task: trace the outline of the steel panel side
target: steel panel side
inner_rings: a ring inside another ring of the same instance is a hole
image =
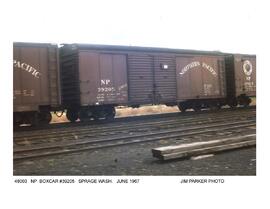
[[[177,100],[180,101],[192,99],[201,99],[226,98],[226,92],[225,85],[226,83],[225,78],[225,74],[224,57],[206,56],[186,56],[182,57],[177,55],[176,62],[176,66],[177,88]]]
[[[124,104],[128,103],[128,93],[127,74],[127,55],[125,54],[126,55],[116,54],[118,55],[113,55],[113,84],[115,85],[113,85],[116,91],[115,96],[115,100],[120,104]]]
[[[88,105],[95,104],[97,101],[97,89],[99,85],[100,76],[99,67],[99,54],[95,53],[87,52],[79,52],[79,75],[80,91],[80,95],[81,105]]]
[[[154,82],[155,103],[172,103],[176,101],[176,72],[175,57],[173,56],[164,56],[158,55],[160,56],[155,56],[154,77]],[[164,69],[164,66],[166,66],[166,69]]]
[[[240,55],[234,55],[234,62],[235,82],[235,93],[236,97],[241,95],[244,94],[248,96],[256,96],[256,56],[242,55],[238,54]]]
[[[22,84],[21,75],[22,71],[17,69],[13,66],[14,70],[13,68],[13,103],[14,107],[19,105],[22,104],[22,97],[23,97],[21,93],[22,88]],[[13,50],[13,57],[14,61],[12,62],[15,62],[15,60],[19,60],[20,58],[20,49],[16,47],[14,47]]]
[[[89,51],[79,51],[79,73],[81,98],[81,105],[89,105],[112,104],[123,104],[127,103],[128,99],[127,84],[127,70],[126,55],[122,54],[113,54],[97,53]]]
[[[128,75],[129,95],[129,100],[131,103],[138,104],[149,104],[154,103],[154,87],[153,89],[154,81],[154,73],[153,75],[154,61],[153,56],[151,56],[143,54],[128,54]]]
[[[13,79],[14,101],[14,111],[37,111],[40,106],[49,106],[53,104],[55,105],[59,104],[59,97],[57,93],[52,104],[52,93],[49,82],[56,86],[56,91],[59,91],[58,87],[58,83],[51,82],[51,77],[49,77],[48,54],[48,46],[54,48],[52,49],[57,50],[57,46],[51,45],[43,45],[39,46],[37,45],[33,46],[30,44],[17,45],[14,42],[13,49],[13,60],[14,72]],[[58,66],[54,66],[55,73],[58,71]]]

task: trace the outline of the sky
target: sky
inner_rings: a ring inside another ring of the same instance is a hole
[[[227,52],[250,53],[256,53],[257,49],[255,40],[258,36],[256,23],[261,5],[256,2],[261,1],[242,0],[220,0],[189,0],[184,1],[180,0],[176,1],[167,0],[163,1],[141,0],[132,1],[128,0],[124,1],[119,0],[109,1],[102,0],[94,1],[86,1],[82,0],[70,1],[64,1],[50,0],[44,1],[24,0],[9,4],[7,9],[12,11],[12,18],[6,22],[9,31],[13,31],[9,37],[12,41],[33,42],[76,43],[108,44],[117,45],[146,46],[206,50],[217,50]]]

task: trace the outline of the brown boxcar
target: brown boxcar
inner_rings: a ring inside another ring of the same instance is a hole
[[[51,119],[50,111],[59,106],[60,102],[59,76],[58,49],[57,45],[47,44],[25,43],[13,43],[13,82],[14,98],[13,102],[14,120],[14,124],[29,123],[35,123],[38,121],[48,123]]]
[[[110,117],[114,115],[114,106],[121,104],[135,107],[144,104],[176,104],[176,88],[175,65],[175,54],[177,50],[141,47],[110,46],[98,45],[66,44],[61,49],[61,67],[63,98],[63,104],[68,109],[67,114],[69,120],[73,121],[79,118],[82,120],[91,118]]]
[[[188,108],[192,108],[198,110],[203,107],[220,106],[224,104],[226,100],[226,87],[225,64],[225,56],[201,55],[186,55],[177,55],[176,60],[176,68],[177,90],[177,100],[179,103],[179,108],[183,111]]]
[[[60,50],[61,54],[62,100],[64,105],[67,109],[67,116],[69,120],[74,121],[78,118],[82,120],[91,118],[110,117],[115,115],[114,106],[121,104],[136,107],[143,104],[158,104],[175,105],[179,103],[185,104],[185,108],[194,108],[198,109],[205,106],[216,105],[222,105],[226,96],[224,69],[224,57],[218,52],[207,52],[191,50],[139,47],[74,44],[66,44]],[[194,60],[201,63],[200,67],[195,66],[194,70],[191,70],[181,77],[180,70]],[[176,70],[176,63],[178,66]]]
[[[228,101],[229,105],[234,106],[238,104],[248,106],[251,101],[250,97],[256,97],[256,57],[255,55],[233,54],[235,55],[230,55],[226,57],[226,64],[227,82],[231,85],[227,85],[228,97]]]

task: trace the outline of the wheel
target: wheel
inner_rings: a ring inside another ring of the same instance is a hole
[[[193,110],[196,112],[200,112],[201,110],[201,108],[199,107],[193,107]]]
[[[212,104],[209,106],[211,111],[216,111],[220,109],[221,109],[221,105],[217,103],[216,104]]]
[[[91,113],[90,111],[86,109],[87,110],[80,110],[78,117],[79,117],[80,121],[85,122],[89,121],[92,115],[92,111]]]
[[[116,112],[114,107],[110,107],[112,108],[108,108],[107,112],[106,110],[106,114],[105,118],[108,120],[112,120],[115,116]]]
[[[37,112],[32,113],[34,114],[29,114],[27,118],[29,119],[27,119],[32,126],[38,126],[39,124],[39,113]]]
[[[199,105],[195,105],[197,104],[193,105],[193,110],[196,112],[200,112],[201,110],[201,106]]]
[[[93,112],[92,116],[96,121],[102,119],[110,120],[114,118],[116,113],[114,107],[98,107],[100,108],[96,108]]]
[[[238,106],[234,104],[230,104],[232,105],[229,105],[231,109],[233,109],[237,107]]]
[[[93,119],[96,121],[98,121],[101,117],[102,119],[102,115],[101,110],[97,109],[95,109],[92,114]]]
[[[248,107],[250,105],[251,101],[252,100],[248,97],[244,99],[246,100],[243,101],[243,105],[244,107]]]
[[[22,116],[21,118],[20,114],[18,114],[14,113],[13,116],[13,126],[15,127],[19,127],[20,125],[21,123],[22,125]]]
[[[216,104],[217,111],[218,109],[219,111],[222,107],[222,104],[218,104],[220,103]]]
[[[17,121],[13,121],[13,127],[15,128],[19,127],[21,123]]]
[[[237,107],[238,103],[237,100],[231,100],[230,102],[229,100],[228,106],[229,104],[230,108],[235,109],[233,108]]]
[[[44,124],[49,124],[52,119],[52,116],[50,112],[48,111],[44,112],[40,112],[38,115],[39,121],[39,123],[46,125]]]
[[[182,104],[178,104],[178,108],[181,112],[185,112],[187,108]]]
[[[69,121],[74,122],[78,119],[78,111],[70,109],[68,109],[67,112],[66,116]]]

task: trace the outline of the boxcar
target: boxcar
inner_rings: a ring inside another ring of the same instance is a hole
[[[80,120],[87,120],[92,117],[95,118],[110,118],[114,117],[115,113],[114,107],[118,105],[125,105],[136,107],[145,104],[155,104],[178,105],[182,111],[188,108],[193,108],[197,110],[203,107],[214,105],[219,106],[223,105],[226,101],[226,83],[225,74],[224,55],[218,52],[209,52],[190,50],[138,47],[96,45],[74,44],[66,44],[60,49],[61,69],[62,103],[67,110],[67,116],[69,120],[74,121],[80,118]]]
[[[251,101],[251,97],[256,97],[256,56],[254,55],[237,54],[233,54],[226,57],[226,65],[227,83],[230,85],[227,85],[228,99],[228,105],[233,106],[241,105],[248,106]]]
[[[13,43],[13,84],[14,98],[13,102],[14,124],[28,123],[35,124],[39,122],[44,123],[49,123],[51,119],[51,115],[50,112],[60,105],[59,71],[58,46],[50,44],[22,43]]]

